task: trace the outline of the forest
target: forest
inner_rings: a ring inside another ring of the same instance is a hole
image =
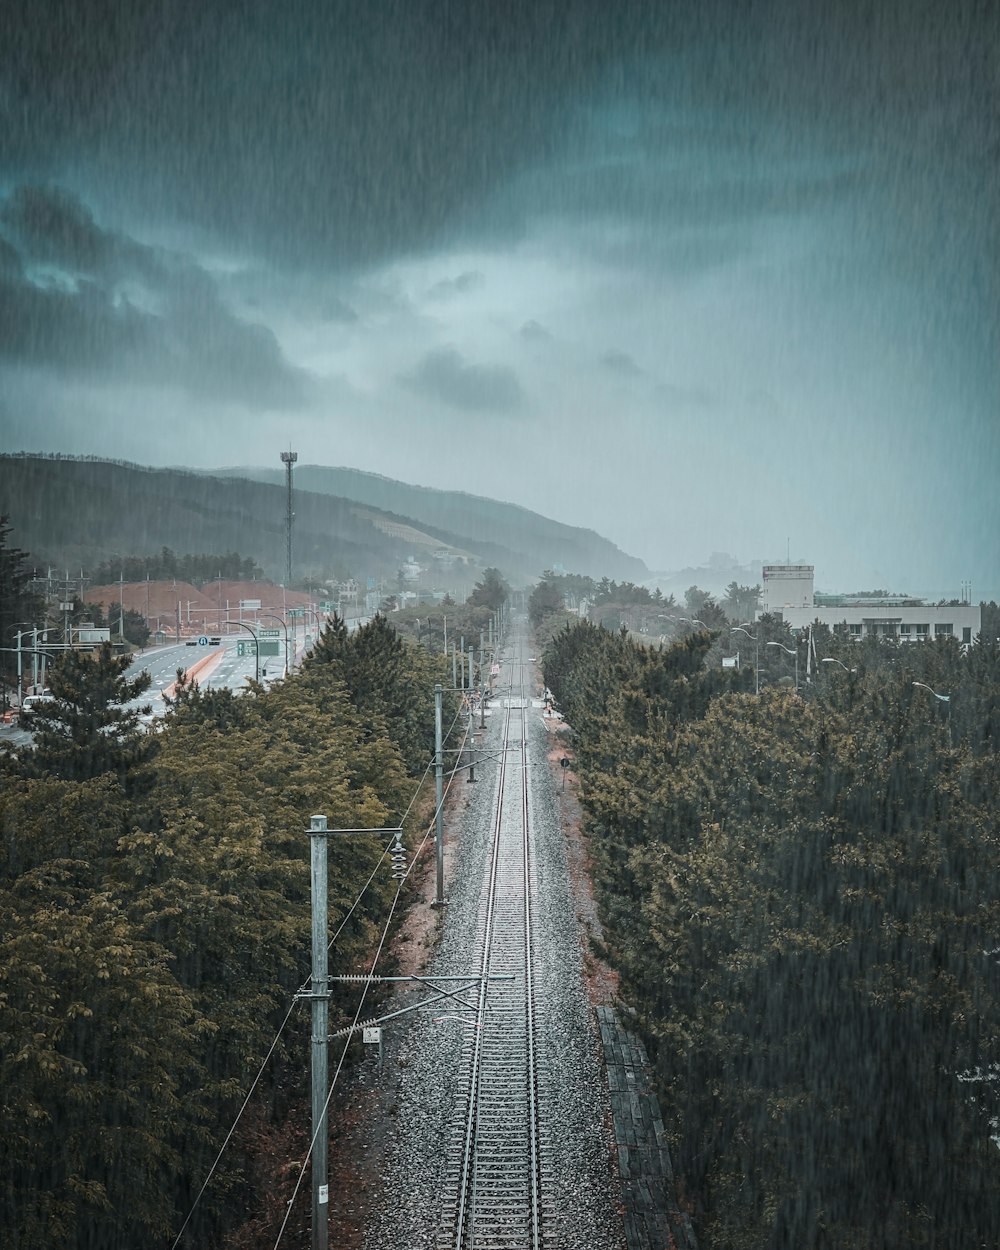
[[[752,670],[705,668],[713,634],[702,630],[669,647],[646,647],[625,634],[578,622],[553,634],[544,653],[544,676],[571,728],[608,950],[652,1054],[676,1174],[706,1250],[995,1246],[1000,1238],[1000,1162],[996,1142],[1000,1065],[1000,832],[996,818],[1000,789],[1000,646],[990,637],[964,653],[951,639],[914,646],[826,641],[828,660],[800,691],[776,685],[755,696]]]
[[[170,711],[156,732],[145,733],[127,702],[141,697],[149,677],[126,677],[127,657],[70,655],[51,669],[52,701],[39,708],[32,742],[0,755],[0,832],[6,852],[0,874],[0,1241],[13,1250],[131,1250],[138,1245],[170,1245],[190,1214],[183,1245],[253,1246],[277,1226],[308,1143],[308,1010],[293,996],[309,982],[309,816],[324,812],[331,828],[397,825],[411,856],[423,836],[428,801],[420,783],[433,748],[433,684],[445,680],[443,660],[403,641],[381,616],[353,634],[334,618],[299,671],[282,682],[237,696],[181,683]],[[341,838],[330,848],[330,973],[357,972],[392,915],[397,923],[411,897],[411,885],[393,881],[380,838]],[[330,1003],[334,1029],[354,1014],[356,991]],[[227,1128],[238,1127],[212,1170]],[[251,1089],[246,1114],[234,1119]]]

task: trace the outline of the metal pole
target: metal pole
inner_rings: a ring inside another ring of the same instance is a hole
[[[465,640],[463,634],[460,640],[460,654],[461,660],[460,679],[461,679],[459,688],[464,690],[466,688],[465,675]]]
[[[315,814],[310,820],[311,862],[312,946],[311,1011],[312,1035],[311,1041],[312,1179],[312,1250],[328,1250],[328,1215],[329,1211],[327,1102],[328,1088],[328,1009],[329,987],[328,975],[327,866],[327,817]]]
[[[468,657],[469,677],[468,684],[469,696],[469,773],[467,781],[471,782],[475,781],[475,762],[472,729],[474,724],[474,719],[472,701],[472,694],[474,682],[474,649],[471,644],[468,649]]]
[[[434,905],[439,906],[444,904],[444,858],[443,835],[443,753],[442,730],[442,686],[439,682],[435,687],[435,784],[436,806],[435,822],[436,840],[436,894]]]
[[[480,630],[480,680],[479,684],[480,696],[480,730],[485,729],[485,706],[486,682],[485,659],[483,649],[483,632]]]
[[[286,579],[285,584],[290,590],[292,583],[292,528],[294,516],[293,507],[293,467],[297,460],[297,453],[290,450],[280,453],[280,459],[285,464],[287,484],[286,509]]]
[[[453,640],[452,647],[452,665],[453,689],[458,689],[457,671],[457,656],[456,645]]]
[[[448,653],[447,640],[447,616],[445,613],[443,616],[444,640],[444,654],[446,657]]]
[[[17,634],[17,698],[19,707],[23,696],[22,657],[22,646],[21,642],[22,632],[19,628]]]

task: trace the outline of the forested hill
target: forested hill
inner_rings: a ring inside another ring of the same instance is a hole
[[[159,469],[93,458],[0,455],[0,509],[15,525],[20,546],[30,551],[37,562],[68,568],[88,567],[117,555],[158,552],[164,545],[178,551],[237,551],[251,557],[276,581],[284,578],[286,491],[279,471],[274,482],[238,477],[234,472],[218,477],[181,469]],[[561,525],[521,509],[456,495],[468,503],[445,527],[446,506],[440,509],[441,524],[403,514],[401,505],[391,513],[367,501],[359,501],[309,487],[317,481],[307,468],[296,471],[294,557],[299,576],[381,575],[394,578],[401,563],[412,553],[422,560],[442,545],[483,565],[498,565],[511,580],[527,580],[554,564],[612,575],[614,569],[645,568],[598,535]],[[523,524],[491,527],[489,510],[523,514]],[[404,486],[400,504],[425,492]]]
[[[596,577],[640,580],[649,574],[643,561],[626,553],[594,531],[561,523],[520,506],[460,491],[440,490],[405,483],[380,475],[343,467],[300,465],[295,468],[295,485],[310,491],[348,499],[388,512],[405,514],[425,528],[446,529],[461,534],[474,549],[489,546],[491,562],[505,568],[502,550],[523,555],[526,568],[538,573],[555,566]],[[215,475],[239,476],[262,482],[281,483],[285,479],[282,468],[239,468],[211,470]]]

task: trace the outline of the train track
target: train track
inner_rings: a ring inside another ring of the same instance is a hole
[[[543,1245],[542,1142],[540,1130],[532,933],[534,881],[526,710],[531,706],[521,637],[516,636],[512,645],[510,695],[504,702],[492,828],[492,847],[478,915],[477,942],[481,980],[475,1021],[465,1035],[460,1064],[463,1094],[458,1103],[447,1153],[445,1223],[438,1241],[442,1250],[536,1250]],[[513,976],[513,981],[491,982],[487,977]]]

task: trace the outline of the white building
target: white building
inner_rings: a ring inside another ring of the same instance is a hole
[[[798,631],[817,621],[858,641],[872,635],[893,638],[901,642],[918,642],[937,637],[954,637],[962,644],[972,643],[981,630],[981,608],[972,604],[930,605],[914,599],[895,596],[875,597],[853,595],[843,596],[814,595],[814,565],[770,565],[763,568],[761,612],[779,615],[792,629]]]

